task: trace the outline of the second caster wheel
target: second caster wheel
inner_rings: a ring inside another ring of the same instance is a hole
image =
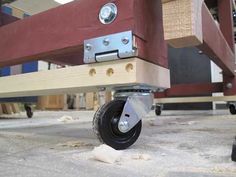
[[[141,131],[142,125],[142,121],[140,120],[136,126],[126,133],[123,133],[119,130],[118,125],[124,106],[126,102],[125,100],[114,100],[109,103],[104,105],[95,113],[93,121],[93,128],[95,133],[101,142],[106,144],[117,150],[120,150],[128,148],[130,146],[135,143],[139,136]]]
[[[236,113],[236,109],[234,105],[232,104],[230,105],[229,106],[229,110],[232,115],[235,115]]]
[[[24,106],[26,113],[26,114],[28,118],[32,118],[33,117],[33,113],[32,109],[29,105],[25,104]]]
[[[160,105],[156,105],[155,109],[155,113],[156,115],[157,116],[161,115],[162,111],[162,106]]]

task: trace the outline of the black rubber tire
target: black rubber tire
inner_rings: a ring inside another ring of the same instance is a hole
[[[155,111],[156,116],[157,116],[161,115],[162,111],[162,107],[160,106],[156,106]]]
[[[33,112],[31,107],[27,105],[24,105],[24,106],[26,113],[26,114],[28,118],[32,118],[33,116]]]
[[[142,127],[142,123],[141,119],[140,122],[128,132],[127,133],[123,133],[119,131],[118,127],[118,123],[123,110],[124,106],[126,102],[125,100],[114,100],[104,105],[100,108],[97,111],[94,116],[93,123],[93,129],[99,140],[103,143],[104,143],[117,150],[122,150],[127,148],[134,144],[138,138],[141,132]]]
[[[230,105],[229,108],[230,113],[233,115],[235,115],[236,113],[236,109],[234,105]]]

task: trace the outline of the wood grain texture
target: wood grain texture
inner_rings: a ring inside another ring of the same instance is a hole
[[[170,46],[178,48],[194,46],[201,44],[203,42],[202,29],[202,8],[203,0],[175,0],[170,2],[166,3],[163,4],[163,9],[164,29],[164,33],[165,39]]]
[[[49,96],[42,96],[38,98],[37,108],[41,110],[62,110],[64,106],[64,95],[53,95]]]
[[[136,85],[143,84],[156,87],[166,88],[170,88],[170,77],[169,70],[167,69],[150,63],[136,58],[132,58],[134,59],[121,60],[110,62],[100,63],[85,65],[76,66],[62,69],[25,74],[0,78],[0,83],[1,87],[0,92],[0,98],[9,97],[29,96],[50,95],[70,93],[86,92],[95,91],[102,87],[112,88],[114,87],[121,86]]]

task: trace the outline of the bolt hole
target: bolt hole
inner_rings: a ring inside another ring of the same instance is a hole
[[[125,114],[125,117],[130,117],[130,115],[129,114]]]
[[[106,73],[108,77],[109,75],[109,77],[112,76],[114,74],[114,70],[111,68],[109,68]]]
[[[93,69],[91,69],[90,68],[89,75],[92,77],[96,75],[96,71],[93,67]]]
[[[126,71],[129,72],[130,72],[134,69],[133,64],[127,64],[126,67]]]

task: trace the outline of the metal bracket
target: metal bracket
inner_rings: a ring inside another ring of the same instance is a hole
[[[87,40],[84,41],[84,63],[88,63],[103,62],[113,60],[137,56],[137,49],[135,46],[135,38],[132,33],[132,31],[125,31],[127,32],[123,32],[109,35],[91,39]]]
[[[125,133],[129,131],[143,118],[149,113],[152,108],[153,104],[154,97],[152,93],[150,92],[146,93],[138,92],[133,92],[132,96],[131,94],[130,96],[130,91],[128,94],[127,100],[125,105],[121,116],[119,121],[118,126],[119,130],[123,133]],[[120,95],[122,94],[120,93],[115,94],[116,99],[117,98],[122,98]]]

